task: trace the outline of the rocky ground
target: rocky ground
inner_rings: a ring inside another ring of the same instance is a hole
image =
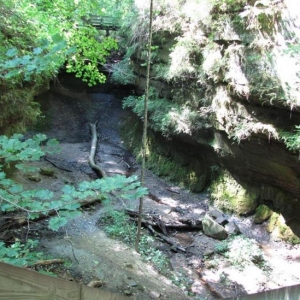
[[[299,247],[272,240],[271,236],[266,231],[264,225],[254,225],[251,217],[242,219],[234,216],[221,216],[229,222],[234,220],[242,234],[233,239],[228,239],[223,242],[205,235],[200,229],[186,231],[167,228],[167,237],[174,242],[173,246],[160,240],[154,244],[170,258],[168,277],[161,275],[153,266],[146,262],[130,247],[124,243],[107,237],[99,221],[108,208],[99,203],[85,212],[79,217],[71,221],[57,233],[46,230],[47,220],[32,227],[29,235],[38,237],[45,252],[56,258],[63,258],[72,262],[69,268],[58,271],[61,277],[86,283],[96,280],[102,283],[100,288],[127,295],[139,300],[156,299],[222,299],[300,283],[299,269],[300,265]],[[54,169],[54,176],[46,176],[39,174],[40,182],[34,182],[25,177],[18,179],[30,188],[46,187],[56,192],[66,183],[75,184],[83,180],[95,179],[96,175],[89,167],[87,162],[90,144],[89,122],[98,121],[98,131],[99,141],[96,162],[107,171],[109,175],[120,174],[128,175],[140,173],[140,167],[132,156],[124,147],[119,131],[124,119],[130,117],[130,113],[121,109],[120,92],[111,93],[111,90],[90,90],[88,93],[74,84],[73,86],[62,81],[60,86],[50,93],[43,96],[43,109],[45,118],[38,128],[50,137],[56,137],[60,142],[61,152],[39,163],[40,167],[46,166]],[[209,210],[212,216],[219,213],[210,206],[208,193],[194,194],[162,179],[147,171],[145,183],[151,195],[145,199],[144,213],[162,220],[164,224],[178,224],[189,219],[200,220]],[[131,210],[137,210],[138,202],[133,200],[129,205]],[[113,209],[120,209],[120,203],[113,203]]]

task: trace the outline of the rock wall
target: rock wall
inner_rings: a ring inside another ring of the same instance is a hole
[[[300,43],[300,15],[293,0],[236,1],[222,0],[186,0],[184,1],[158,1],[153,26],[154,34],[151,75],[151,88],[149,117],[151,129],[167,141],[171,140],[183,145],[187,154],[190,148],[199,160],[210,162],[200,172],[206,172],[205,178],[214,178],[210,183],[210,188],[219,206],[244,214],[253,211],[259,203],[264,203],[283,215],[296,234],[300,235],[300,166],[299,161],[300,137],[296,127],[300,122],[299,106],[300,102]],[[147,15],[145,7],[138,7],[140,14],[135,19],[129,35],[131,53],[126,59],[135,76],[134,84],[139,93],[143,93],[145,86],[145,46],[147,42]],[[131,101],[127,106],[140,116],[138,107],[140,100],[137,96],[135,101]],[[248,205],[241,205],[245,199]],[[216,172],[220,176],[211,176]],[[157,103],[161,103],[158,109]]]

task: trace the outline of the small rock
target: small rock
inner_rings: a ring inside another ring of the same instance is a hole
[[[237,222],[231,221],[229,223],[225,225],[225,229],[228,234],[237,234],[241,233],[240,230],[239,226],[235,223]]]
[[[130,288],[135,287],[138,285],[134,280],[130,280],[128,283],[128,287]]]
[[[125,266],[126,268],[133,269],[133,265],[129,263],[126,263]]]
[[[31,181],[38,182],[42,181],[41,180],[41,179],[39,175],[33,175],[31,174],[26,177]]]
[[[46,168],[41,168],[40,170],[40,174],[43,175],[51,177],[54,176],[54,170],[50,168],[48,168],[44,167]]]
[[[150,291],[150,293],[149,293],[152,298],[157,299],[162,295],[158,292],[156,291]]]
[[[212,210],[211,208],[207,214],[212,218],[215,219],[219,218],[223,218],[224,217],[223,213],[218,210],[214,208],[212,208]]]
[[[132,292],[129,290],[124,290],[124,294],[128,296],[132,295]]]
[[[216,218],[215,221],[216,222],[221,225],[223,226],[227,224],[229,221],[223,216]]]
[[[208,236],[215,238],[219,240],[222,240],[227,238],[228,234],[223,226],[220,225],[216,222],[207,214],[203,220],[202,222],[203,228],[204,233]]]
[[[89,287],[97,288],[98,287],[102,287],[104,284],[104,282],[97,280],[95,280],[90,282],[86,285]]]
[[[206,249],[203,253],[203,254],[205,257],[209,257],[213,255],[215,253],[215,249]]]
[[[144,287],[140,284],[139,283],[136,287],[136,289],[140,291],[144,291]]]

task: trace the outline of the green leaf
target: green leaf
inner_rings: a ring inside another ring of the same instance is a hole
[[[63,217],[68,218],[66,219],[71,219],[81,215],[81,212],[77,210],[76,211],[72,211],[65,210],[61,211],[60,212],[60,216]]]
[[[80,208],[80,204],[75,202],[70,204],[69,204],[65,206],[64,205],[64,209],[71,210],[69,211],[74,210],[78,210],[76,209]]]
[[[38,213],[30,213],[30,219],[32,220],[36,219],[40,217],[40,214]]]
[[[19,193],[23,191],[23,189],[22,185],[16,184],[14,184],[9,190],[9,192],[15,194]]]
[[[16,70],[9,71],[4,77],[7,79],[13,78],[14,77],[20,74],[21,74],[21,70],[16,69]]]
[[[86,190],[91,188],[91,183],[86,181],[84,181],[80,183],[78,187],[78,190],[82,192],[85,191],[86,191]]]
[[[33,136],[33,140],[39,143],[40,143],[46,140],[47,138],[48,137],[44,134],[39,133]]]
[[[69,185],[65,185],[62,190],[63,193],[66,194],[72,194],[76,191],[75,190],[74,186]]]
[[[19,51],[15,48],[13,48],[9,49],[6,53],[6,56],[11,57],[15,56],[18,52]]]
[[[34,47],[33,52],[36,56],[37,55],[41,54],[43,51],[43,49],[39,47],[35,48]]]
[[[49,209],[59,209],[63,206],[63,202],[58,200],[54,200],[56,201],[51,201],[51,203],[49,205]]]
[[[49,190],[44,189],[42,190],[38,190],[36,191],[34,196],[39,199],[42,200],[47,200],[52,199],[54,194]]]
[[[58,32],[57,34],[53,35],[52,38],[53,43],[59,43],[65,40],[64,39]]]
[[[67,224],[67,218],[63,217],[54,217],[49,220],[49,222],[48,226],[51,230],[56,231],[58,231],[59,228]]]

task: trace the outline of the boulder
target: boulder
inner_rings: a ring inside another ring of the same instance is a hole
[[[259,224],[263,223],[264,221],[268,220],[273,213],[273,212],[270,208],[265,205],[259,205],[256,210],[254,218],[254,223]]]
[[[208,215],[212,217],[213,220],[214,218],[214,221],[223,226],[227,224],[228,222],[227,218],[225,217],[223,213],[218,210],[214,208],[212,209],[208,212]]]
[[[204,233],[209,236],[219,240],[223,240],[227,238],[228,234],[223,226],[220,225],[215,221],[207,214],[206,215],[202,222],[203,228]]]

